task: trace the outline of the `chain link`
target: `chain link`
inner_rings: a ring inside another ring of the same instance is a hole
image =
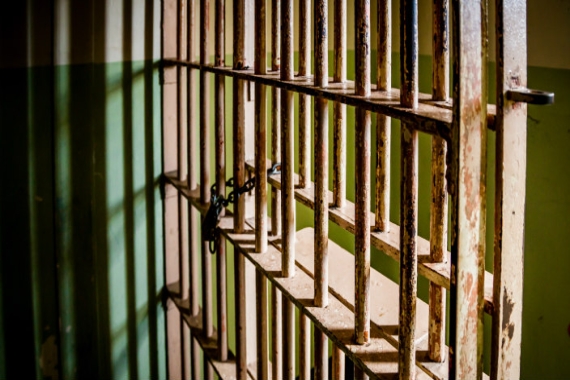
[[[217,184],[215,183],[210,187],[211,195],[210,206],[206,214],[202,223],[202,235],[205,241],[209,241],[209,249],[212,254],[216,253],[218,239],[217,228],[219,223],[222,210],[230,204],[234,204],[242,194],[249,192],[255,187],[255,177],[252,177],[239,188],[235,188],[226,198],[222,195],[217,195]],[[281,163],[275,163],[271,168],[267,170],[267,175],[269,176],[280,173],[281,167]],[[230,178],[226,183],[226,187],[235,187],[234,178]]]

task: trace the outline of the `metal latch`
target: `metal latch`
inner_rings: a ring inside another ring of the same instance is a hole
[[[523,87],[509,90],[505,93],[508,100],[516,102],[520,102],[537,105],[548,105],[554,103],[554,93],[538,90],[528,89]]]

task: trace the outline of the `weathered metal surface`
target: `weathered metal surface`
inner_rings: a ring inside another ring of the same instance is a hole
[[[443,139],[433,136],[432,140],[431,197],[430,223],[430,257],[432,262],[437,263],[447,263],[447,221],[448,217],[447,206],[447,186],[445,178],[446,170],[445,164],[447,152],[447,144]],[[429,350],[429,355],[432,360],[442,363],[445,359],[445,340],[446,300],[446,293],[445,289],[438,285],[430,282],[429,289],[430,319]]]
[[[210,115],[209,108],[209,102],[210,98],[209,93],[209,77],[205,71],[200,71],[200,156],[200,189],[201,199],[203,203],[208,203],[210,196],[210,151],[209,147],[210,139],[210,126],[209,119]],[[201,2],[200,13],[200,64],[209,64],[208,54],[209,28],[209,0],[205,0]]]
[[[417,0],[402,0],[400,6],[400,61],[401,63],[400,76],[401,89],[400,98],[402,106],[414,109],[418,107],[418,13]]]
[[[447,142],[438,136],[432,136],[432,145],[430,228],[430,258],[434,263],[447,262],[447,201],[446,166]],[[449,97],[449,37],[448,24],[449,0],[433,0],[433,39],[432,96],[435,101],[447,101]],[[430,282],[429,289],[430,319],[430,330],[428,342],[428,353],[430,358],[437,362],[444,362],[446,353],[445,344],[446,294],[445,289]]]
[[[255,209],[256,227],[255,231],[256,243],[256,250],[263,253],[267,248],[267,238],[268,234],[266,213],[267,215],[267,173],[265,169],[265,163],[267,156],[266,140],[267,118],[267,112],[266,89],[264,85],[259,84],[255,84],[255,158],[256,162],[255,185]],[[266,58],[267,54],[266,47],[266,13],[265,0],[255,0],[255,58],[254,65],[256,74],[265,74],[267,70]]]
[[[271,23],[272,27],[271,40],[271,49],[272,55],[271,68],[274,72],[280,70],[280,62],[281,52],[280,48],[281,38],[281,0],[272,0],[272,6]]]
[[[355,91],[356,95],[367,97],[370,95],[371,89],[371,69],[370,56],[371,52],[370,35],[370,0],[357,0],[355,3],[355,36],[356,40],[355,45],[355,68],[356,72],[355,83]]]
[[[484,117],[484,112],[481,89],[482,61],[481,4],[473,2],[455,2],[452,7],[453,17],[452,41],[453,39],[454,81],[453,104],[454,120],[451,144],[449,148],[452,154],[450,191],[453,200],[452,207],[451,284],[449,374],[450,378],[481,378],[478,372],[479,334],[480,318],[482,317],[481,302],[483,295],[479,290],[481,278],[479,251],[480,247],[481,181],[481,147]]]
[[[388,232],[391,225],[389,221],[390,211],[390,148],[391,126],[391,118],[385,115],[377,114],[376,141],[377,145],[376,166],[376,186],[375,223],[374,230]],[[391,64],[392,44],[391,1],[387,0],[380,0],[378,3],[377,15],[378,19],[377,28],[377,91],[391,91]]]
[[[269,347],[268,324],[268,297],[267,280],[263,274],[256,270],[256,282],[257,298],[256,303],[257,329],[256,333],[257,349],[257,379],[269,379]]]
[[[526,129],[527,107],[525,103],[516,103],[507,99],[506,92],[512,87],[527,87],[526,57],[527,53],[526,40],[526,2],[521,0],[500,0],[496,2],[497,74],[496,163],[494,263],[494,289],[493,300],[495,305],[492,330],[491,379],[516,378],[520,376],[521,335],[522,325],[524,226],[526,163]]]
[[[300,0],[299,3],[299,63],[298,76],[305,76],[310,75],[311,65],[311,14],[311,0]]]
[[[233,68],[237,70],[241,70],[249,67],[250,63],[247,59],[246,55],[245,36],[246,32],[245,24],[247,20],[246,9],[246,0],[234,0],[233,5],[233,24],[234,28],[233,33]]]
[[[280,140],[281,134],[281,90],[274,87],[271,90],[272,101],[271,120],[271,157],[272,163],[282,162],[281,155],[281,144]],[[271,236],[278,236],[281,232],[281,194],[279,190],[273,186],[271,188]]]
[[[282,376],[283,380],[295,380],[295,356],[296,352],[295,347],[295,307],[291,300],[284,294],[282,295],[283,327],[283,374]]]
[[[368,111],[356,108],[355,163],[355,195],[355,258],[356,262],[355,269],[355,339],[358,344],[367,343],[370,339],[370,219],[369,215],[370,201],[370,164],[371,148],[370,139],[371,117]]]
[[[283,367],[282,334],[283,330],[282,319],[282,295],[280,290],[272,283],[270,284],[271,290],[271,319],[272,323],[271,327],[272,355],[271,359],[272,363],[272,379],[278,380],[282,379]]]
[[[255,182],[255,210],[256,228],[255,232],[256,242],[256,250],[263,253],[267,248],[268,227],[267,224],[267,171],[265,167],[265,163],[267,158],[266,136],[267,122],[267,112],[266,89],[264,85],[256,84],[255,91],[255,159],[256,163]]]
[[[283,267],[283,271],[282,275],[285,277],[292,277],[295,273],[295,268],[294,264],[295,256],[295,201],[294,196],[295,192],[294,173],[294,124],[293,93],[286,90],[282,92],[281,115],[281,144],[282,168],[281,172],[282,182],[281,190],[282,214]]]
[[[242,80],[234,79],[233,88],[234,105],[233,106],[233,150],[234,154],[233,167],[234,186],[238,188],[242,187],[245,182],[245,137],[245,108],[247,100],[247,84]],[[234,205],[234,227],[237,232],[243,231],[245,220],[245,196],[239,196]]]
[[[328,86],[328,17],[327,0],[314,0],[315,33],[315,69],[314,82],[315,86],[324,88]]]
[[[430,254],[430,245],[429,241],[419,236],[417,237],[418,255],[418,266],[419,274],[423,276],[430,281],[449,290],[450,286],[450,272],[448,263],[431,263]],[[391,223],[390,232],[380,232],[372,231],[370,234],[371,245],[391,257],[396,261],[400,261],[400,226]],[[344,229],[354,234],[356,229],[355,222],[355,207],[354,203],[347,201],[346,205],[343,209],[329,208],[329,219]],[[493,291],[492,287],[493,275],[485,271],[485,311],[491,315],[493,309],[492,298]],[[297,201],[306,206],[312,209],[314,208],[314,188],[308,189],[299,189],[295,190],[295,196]],[[273,187],[280,188],[281,182],[279,176],[271,176],[268,181]],[[369,218],[374,221],[374,214],[369,212]],[[333,198],[332,192],[329,192],[329,199]],[[169,181],[175,182],[175,180],[169,179]],[[451,254],[447,252],[448,258]]]
[[[183,65],[215,73],[220,73],[232,77],[246,80],[309,95],[314,97],[318,96],[345,104],[359,107],[413,124],[418,131],[437,135],[446,138],[450,138],[450,128],[452,116],[449,103],[431,102],[431,95],[425,94],[418,95],[421,101],[415,109],[403,107],[400,102],[400,90],[394,89],[388,92],[376,91],[376,84],[371,85],[371,95],[365,98],[355,94],[355,84],[351,80],[344,83],[329,83],[327,88],[315,87],[312,78],[296,77],[290,80],[281,80],[278,73],[269,73],[265,75],[255,75],[252,70],[235,70],[228,68],[215,67],[211,65],[201,65],[195,62],[178,61],[169,59],[162,61],[166,64]],[[494,117],[491,111],[488,117],[492,128]]]
[[[280,21],[281,43],[280,49],[281,55],[280,80],[292,80],[294,75],[293,70],[294,70],[293,63],[294,58],[293,47],[293,0],[281,0],[281,17]]]
[[[314,329],[314,342],[315,350],[314,348],[315,367],[314,380],[329,380],[328,369],[328,339],[325,333],[321,331],[316,327]]]
[[[333,148],[334,152],[333,159],[333,191],[334,195],[333,206],[340,208],[344,207],[346,199],[346,105],[338,102],[333,102]],[[347,29],[347,5],[346,0],[334,0],[334,70],[333,81],[339,83],[343,83],[346,81],[347,69],[346,49]]]
[[[345,380],[345,355],[343,351],[338,347],[333,345],[332,350],[332,380]]]
[[[401,222],[400,235],[400,286],[399,309],[399,379],[414,379],[416,375],[415,364],[416,359],[415,336],[417,301],[417,218],[418,196],[418,133],[411,126],[403,124],[401,128],[401,181],[400,218]]]
[[[245,274],[245,258],[234,246],[234,289],[235,293],[234,297],[235,303],[235,315],[236,319],[235,323],[236,337],[236,378],[239,380],[247,379],[248,374],[247,367],[247,350],[246,317]]]
[[[255,266],[267,276],[268,280],[278,287],[281,291],[285,300],[289,300],[311,319],[313,323],[359,367],[363,369],[367,375],[374,379],[393,379],[397,369],[397,353],[394,347],[382,338],[380,331],[373,326],[371,330],[371,338],[369,344],[363,345],[355,344],[353,331],[350,326],[354,324],[354,313],[333,296],[327,308],[319,308],[312,305],[311,299],[313,279],[300,269],[294,278],[284,278],[280,276],[281,270],[281,254],[274,246],[270,245],[267,252],[263,254],[253,253],[253,239],[247,239],[248,234],[234,234],[230,224],[226,227],[222,226],[222,232]],[[297,242],[297,248],[300,252],[305,250],[306,242]],[[427,375],[419,370],[417,379],[428,379]],[[312,250],[312,246],[307,249]],[[347,255],[352,256],[347,251]]]
[[[328,211],[329,207],[328,190],[328,174],[329,170],[328,159],[328,101],[318,97],[315,101],[315,178],[314,221],[316,234],[315,235],[315,291],[314,298],[315,306],[322,307],[326,307],[328,303],[328,224],[329,220]]]
[[[299,94],[299,159],[298,163],[299,167],[299,179],[298,188],[305,188],[311,184],[311,101],[308,95],[303,94]]]

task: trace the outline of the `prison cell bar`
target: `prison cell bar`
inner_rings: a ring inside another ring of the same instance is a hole
[[[480,351],[478,345],[482,343],[479,338],[480,319],[483,315],[479,282],[483,280],[479,265],[482,265],[479,255],[480,241],[481,187],[481,147],[483,128],[483,113],[486,112],[481,101],[482,50],[481,13],[481,4],[470,2],[460,2],[453,5],[452,29],[454,70],[453,130],[450,150],[452,154],[452,210],[451,283],[449,373],[449,378],[480,378],[477,356]]]
[[[374,229],[378,231],[388,232],[390,227],[390,159],[391,127],[391,117],[380,114],[377,114],[376,119],[377,123],[376,130],[376,185],[375,224]],[[377,19],[377,91],[391,92],[391,54],[392,40],[391,30],[392,26],[391,21],[391,0],[378,0]]]
[[[315,214],[315,233],[314,237],[315,259],[314,305],[318,307],[326,307],[328,303],[328,182],[328,100],[318,97],[315,100]],[[328,87],[328,33],[327,0],[314,0],[315,48],[315,69],[314,82],[316,87]],[[328,379],[328,340],[325,334],[316,327],[314,333],[315,357],[315,379]]]
[[[339,102],[333,102],[333,202],[332,207],[343,208],[346,203],[346,105]],[[347,28],[347,5],[346,0],[334,0],[334,69],[333,82],[342,83],[346,82],[347,68],[346,50]],[[332,349],[332,373],[331,375],[333,380],[344,380],[345,372],[345,355],[339,347],[333,344]]]
[[[282,379],[283,367],[282,335],[283,331],[282,316],[282,295],[275,285],[271,284],[271,321],[272,353],[271,357],[272,363],[272,378],[277,380]],[[271,86],[272,103],[271,120],[272,135],[271,142],[271,160],[273,164],[282,162],[281,155],[281,145],[280,141],[281,131],[281,96],[280,89]],[[272,0],[271,13],[271,71],[280,71],[281,16],[281,7],[280,0]],[[275,237],[281,234],[281,192],[272,185],[271,192],[272,196],[271,205],[271,235]]]
[[[446,255],[447,251],[447,193],[445,177],[446,173],[447,142],[439,136],[432,136],[431,194],[430,217],[430,260],[435,263],[443,263],[447,261]],[[434,101],[447,101],[449,97],[449,47],[448,40],[449,36],[448,27],[449,0],[433,0],[433,39],[432,96]],[[446,290],[430,281],[429,290],[429,298],[430,312],[429,321],[428,352],[431,359],[438,362],[443,362],[446,356],[445,331],[446,299]]]
[[[245,258],[234,248],[234,260],[235,302],[236,320],[235,324],[236,336],[236,379],[241,380],[246,380],[248,375],[247,360],[246,330],[245,279]],[[234,151],[233,170],[234,186],[238,188],[242,187],[245,181],[245,130],[245,117],[246,85],[244,81],[234,77],[233,86],[233,147]],[[246,61],[245,28],[246,17],[244,0],[235,0],[234,5],[234,48],[233,67],[238,70],[243,69],[250,63]],[[233,225],[236,232],[242,232],[245,227],[245,197],[238,197],[234,207]]]
[[[370,338],[370,296],[369,292],[370,282],[370,220],[369,216],[370,200],[370,160],[371,152],[370,139],[371,117],[370,112],[357,106],[356,111],[355,136],[355,165],[357,169],[355,175],[355,261],[355,290],[356,294],[355,303],[355,339],[358,344],[363,344],[368,342]],[[358,0],[355,5],[356,69],[355,88],[356,94],[363,97],[370,96],[370,5],[369,0]]]
[[[283,90],[281,96],[281,130],[282,186],[281,191],[282,201],[282,276],[288,278],[295,276],[295,229],[294,169],[294,111],[293,92]],[[281,80],[293,80],[293,0],[281,0],[281,59],[280,76]],[[295,376],[295,309],[290,300],[283,296],[283,380],[292,380]]]
[[[267,115],[266,88],[261,84],[255,84],[255,162],[256,166],[255,173],[255,251],[261,253],[266,252],[268,239],[267,216],[267,182],[266,159],[267,155],[266,142]],[[256,270],[256,289],[257,293],[256,308],[257,318],[256,322],[257,366],[257,378],[263,379],[268,378],[269,372],[268,341],[268,328],[267,324],[268,312],[267,308],[268,298],[266,277]],[[265,74],[267,70],[266,55],[266,0],[255,0],[255,26],[254,30],[255,50],[254,71],[258,74]]]
[[[526,132],[527,104],[514,102],[506,99],[506,91],[513,87],[526,88],[527,83],[526,18],[526,2],[519,0],[498,0],[496,4],[496,59],[497,97],[495,197],[494,271],[493,302],[494,308],[492,329],[491,378],[496,379],[520,377],[522,313],[525,189],[526,167]]]
[[[401,126],[401,185],[400,220],[401,224],[400,233],[400,261],[399,336],[399,379],[414,379],[416,375],[416,354],[415,343],[417,280],[417,218],[418,184],[417,178],[418,164],[418,133],[413,124],[403,122]],[[400,76],[401,88],[400,99],[402,106],[415,109],[418,105],[418,57],[417,0],[403,0],[400,9],[400,57],[401,65]]]
[[[311,127],[310,98],[305,94],[299,94],[299,179],[298,188],[306,188],[311,182],[311,163],[310,156],[311,150],[310,137]],[[298,77],[309,76],[311,64],[310,53],[311,46],[310,42],[311,32],[311,0],[299,0],[299,64]]]

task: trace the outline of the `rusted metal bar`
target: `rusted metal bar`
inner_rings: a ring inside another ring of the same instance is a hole
[[[234,266],[236,325],[236,379],[241,380],[246,380],[248,376],[247,360],[246,307],[246,285],[245,258],[235,249]],[[247,100],[246,82],[234,77],[233,88],[233,150],[234,154],[233,169],[234,186],[241,187],[245,182],[245,108]],[[246,59],[245,34],[245,17],[245,0],[235,0],[233,5],[234,21],[234,30],[233,69],[241,70],[247,67],[249,63]],[[245,197],[240,196],[234,205],[234,231],[243,233],[245,226]]]
[[[310,101],[308,96],[304,94],[299,94],[299,188],[307,188],[311,182],[311,162],[310,158],[311,152],[311,128]],[[310,39],[311,35],[310,8],[311,0],[300,0],[299,5],[299,17],[300,21],[299,36],[299,67],[298,76],[306,76],[310,74],[311,61],[310,58]]]
[[[492,330],[491,379],[519,378],[520,374],[523,274],[525,193],[526,163],[526,133],[527,105],[506,99],[506,91],[514,87],[526,88],[527,82],[526,19],[526,2],[521,0],[498,0],[496,6],[497,66],[497,99],[495,197],[494,293],[493,295],[494,309]]]
[[[431,197],[430,222],[430,258],[433,263],[447,262],[447,201],[446,166],[447,144],[445,140],[437,136],[432,136]],[[449,97],[449,39],[448,22],[449,0],[433,0],[433,63],[432,96],[434,101],[447,101]],[[444,362],[446,353],[445,336],[446,303],[446,291],[442,287],[430,282],[429,289],[430,325],[428,340],[428,353],[431,360],[439,362]]]
[[[304,313],[300,313],[299,320],[299,377],[298,375],[299,380],[310,380],[311,364],[311,351],[310,320]]]
[[[325,333],[315,327],[314,330],[315,357],[315,374],[314,379],[319,380],[329,380],[328,371],[328,339]]]
[[[295,379],[295,330],[294,326],[295,322],[295,308],[292,302],[283,295],[282,301],[283,309],[283,377],[282,375],[283,380],[291,380]]]
[[[269,353],[268,348],[269,343],[268,336],[268,311],[267,306],[268,302],[267,285],[267,278],[260,272],[256,270],[256,280],[257,298],[256,302],[257,324],[256,323],[257,330],[256,334],[257,342],[257,379],[269,379]]]
[[[401,64],[400,77],[401,89],[400,94],[403,107],[418,108],[418,97],[419,93],[418,86],[418,27],[417,0],[402,0],[400,7],[400,60]]]
[[[370,158],[371,154],[370,139],[371,117],[369,112],[358,107],[356,111],[355,164],[355,203],[355,263],[356,267],[355,306],[355,335],[357,344],[363,344],[368,342],[370,338],[370,234],[369,210],[370,206]]]
[[[333,206],[340,208],[344,207],[346,202],[346,105],[339,102],[334,102],[333,105],[333,148],[334,152],[333,163]],[[334,82],[342,83],[346,81],[347,64],[346,55],[347,23],[347,5],[346,0],[334,0],[334,7],[334,74],[333,78]]]
[[[390,154],[391,132],[391,118],[378,113],[376,117],[377,121],[376,134],[377,144],[376,167],[376,179],[375,230],[386,232],[390,231]],[[392,41],[391,28],[391,0],[381,0],[378,2],[377,47],[377,90],[389,92],[391,89],[391,46]]]
[[[315,33],[315,72],[314,81],[316,87],[328,87],[328,17],[327,0],[314,0]]]
[[[272,292],[271,297],[272,301],[271,316],[272,324],[271,328],[272,340],[272,378],[276,380],[282,379],[283,369],[283,357],[282,334],[283,330],[282,317],[282,295],[279,289],[275,285],[271,284],[271,290]]]
[[[299,3],[299,63],[298,76],[305,76],[310,75],[311,61],[311,42],[310,44],[311,36],[311,0],[300,0]]]
[[[266,165],[267,153],[266,142],[267,114],[266,87],[261,84],[255,84],[255,160],[256,164],[255,177],[255,246],[256,252],[265,252],[267,249],[267,238],[268,234],[267,221],[267,178]],[[254,69],[257,74],[265,74],[267,70],[266,55],[267,57],[266,44],[266,13],[265,0],[255,0],[255,54]]]
[[[227,311],[227,261],[225,237],[219,236],[217,244],[216,270],[217,282],[217,326],[218,348],[218,357],[220,361],[226,361],[228,357]],[[225,177],[226,179],[225,154],[225,77],[216,74],[215,79],[215,147],[216,187],[218,196],[225,196]],[[219,66],[224,66],[225,58],[225,0],[216,0],[215,7],[215,64]]]
[[[328,101],[318,97],[315,101],[315,129],[316,133],[315,150],[315,205],[314,212],[315,234],[315,290],[314,297],[315,306],[320,307],[326,307],[328,303],[328,192]]]
[[[293,93],[284,89],[282,93],[281,106],[281,137],[282,159],[282,258],[282,275],[285,277],[293,277],[295,270],[295,256],[294,252],[295,236],[295,211],[294,188],[294,115]],[[281,35],[282,39],[281,44],[281,70],[280,75],[282,80],[293,80],[293,4],[292,0],[282,0],[281,5]],[[285,362],[284,367],[288,366]]]
[[[355,339],[358,344],[363,344],[368,342],[370,338],[370,296],[369,292],[370,282],[370,223],[369,219],[370,197],[370,157],[371,153],[370,140],[371,117],[369,112],[358,107],[356,111],[355,164],[356,169],[355,188],[355,279],[356,283],[355,288],[356,295],[355,304]],[[370,96],[370,4],[368,0],[360,0],[355,3],[356,49],[356,71],[355,86],[357,95]]]
[[[209,77],[206,72],[200,70],[200,192],[201,202],[205,203],[209,202],[210,194],[210,152],[209,145],[210,141],[209,104]],[[212,279],[211,256],[207,242],[203,241],[202,246],[202,318],[203,334],[205,338],[213,336],[212,293]],[[200,64],[209,64],[208,54],[209,28],[209,16],[210,4],[209,0],[205,0],[201,2],[200,15],[201,24],[200,35]],[[213,379],[213,370],[210,364],[204,358],[204,374],[206,379]]]
[[[402,123],[401,130],[401,186],[400,219],[401,223],[400,234],[400,286],[399,309],[399,369],[399,379],[414,379],[416,374],[415,358],[416,360],[415,339],[417,280],[417,212],[418,190],[417,174],[418,158],[418,133],[412,124]],[[402,0],[400,7],[401,90],[400,95],[401,104],[405,107],[416,108],[418,104],[418,41],[417,0]]]
[[[332,353],[332,380],[345,380],[345,355],[340,348],[333,344]]]
[[[416,370],[415,361],[415,336],[416,314],[417,280],[417,212],[418,190],[417,174],[418,158],[418,133],[410,125],[403,124],[401,135],[401,198],[400,211],[401,217],[400,240],[400,291],[399,322],[399,373],[400,379],[414,379]]]
[[[483,375],[478,372],[478,363],[479,345],[483,343],[480,334],[480,324],[482,316],[482,295],[480,291],[481,271],[480,246],[481,186],[481,168],[482,136],[485,117],[481,91],[482,59],[481,4],[474,2],[455,2],[452,8],[453,14],[452,47],[454,64],[453,123],[451,144],[449,148],[452,155],[451,159],[450,192],[452,196],[452,234],[451,259],[450,349],[449,378],[479,378]]]
[[[277,87],[271,87],[271,102],[272,106],[271,115],[272,134],[271,149],[271,159],[273,163],[281,162],[281,146],[280,142],[281,128],[281,92]],[[280,24],[281,20],[280,15],[280,0],[272,0],[272,22],[271,45],[272,53],[271,70],[276,71],[280,70],[280,46],[281,32]],[[271,227],[272,225],[271,235],[276,236],[280,234],[281,228],[281,194],[279,190],[272,186],[271,197]]]
[[[355,3],[355,27],[356,47],[355,52],[356,64],[355,91],[357,95],[368,97],[370,94],[370,79],[371,75],[370,50],[370,0],[357,0]]]

